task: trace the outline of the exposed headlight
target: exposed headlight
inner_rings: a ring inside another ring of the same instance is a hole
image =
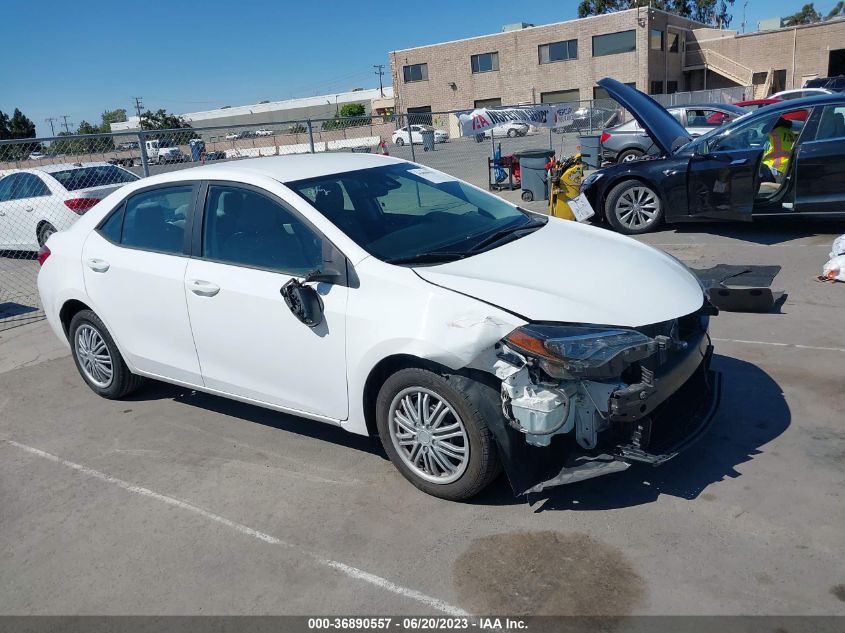
[[[585,190],[604,175],[601,171],[597,171],[590,174],[583,180],[581,190]]]
[[[656,352],[657,344],[655,340],[635,330],[594,326],[542,325],[528,325],[516,329],[504,338],[508,346],[521,353],[538,361],[541,368],[552,377],[564,379],[585,376],[594,378],[607,377],[617,377],[630,364]]]

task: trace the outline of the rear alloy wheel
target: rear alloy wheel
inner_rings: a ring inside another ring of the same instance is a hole
[[[645,233],[655,228],[662,220],[663,212],[662,203],[658,194],[652,187],[640,181],[634,180],[627,180],[615,186],[608,194],[605,205],[605,216],[609,224],[620,233],[631,235]]]
[[[639,159],[643,157],[644,153],[639,150],[633,149],[622,151],[617,158],[617,163],[626,163],[634,161]]]
[[[55,226],[54,228],[50,223],[46,223],[38,230],[37,240],[40,247],[43,247],[46,243],[50,236],[56,232]]]
[[[517,136],[519,132],[515,129],[512,128],[507,131],[507,135],[509,138],[513,138]]]
[[[396,468],[415,486],[431,495],[450,500],[461,500],[474,496],[489,484],[499,473],[499,460],[492,436],[477,406],[455,381],[428,370],[417,368],[407,368],[397,372],[386,380],[379,393],[376,408],[378,430],[384,448]]]
[[[403,146],[404,146],[405,143],[403,138],[401,137],[397,137],[395,144],[400,147]]]
[[[143,382],[143,378],[135,375],[130,372],[112,338],[99,318],[92,310],[83,310],[75,314],[70,324],[69,335],[73,359],[84,380],[93,391],[104,398],[119,399],[138,389]]]

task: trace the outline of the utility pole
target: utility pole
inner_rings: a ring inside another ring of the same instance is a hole
[[[54,123],[57,119],[53,117],[49,117],[44,120],[49,123],[51,127],[51,136],[55,136]]]
[[[139,127],[143,130],[143,126],[141,118],[141,110],[143,106],[141,101],[142,97],[135,96],[134,98],[137,115],[139,119]]]
[[[64,124],[65,130],[68,134],[70,133],[69,126],[68,122],[67,121],[69,117],[69,115],[61,115],[61,117],[64,121],[63,126]]]
[[[383,64],[377,64],[372,66],[377,69],[375,74],[379,76],[379,82],[380,94],[381,98],[384,98],[384,94],[383,87],[382,77],[384,74],[383,70],[384,66]]]

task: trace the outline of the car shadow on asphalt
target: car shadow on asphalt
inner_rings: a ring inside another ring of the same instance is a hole
[[[702,440],[659,468],[637,464],[622,472],[555,488],[527,496],[527,501],[537,512],[553,510],[587,511],[625,508],[654,502],[662,494],[689,500],[697,499],[707,487],[717,482],[741,477],[738,467],[764,452],[763,447],[784,432],[791,424],[791,413],[780,386],[770,375],[752,363],[715,354],[712,367],[722,373],[722,393],[720,405],[712,426]],[[501,477],[492,486],[469,502],[481,505],[509,505],[527,502],[525,497],[515,498],[505,477]]]
[[[362,436],[348,432],[337,426],[292,415],[218,396],[188,389],[157,381],[148,381],[143,388],[123,400],[130,401],[170,400],[226,416],[346,447],[388,459],[378,438]]]
[[[703,233],[739,240],[761,245],[774,245],[787,243],[798,239],[819,236],[824,236],[824,243],[828,244],[830,234],[842,234],[845,230],[845,221],[826,220],[827,221],[793,217],[775,218],[766,218],[757,218],[752,222],[726,222],[679,224],[671,226],[670,230],[680,235],[689,234],[699,235]]]

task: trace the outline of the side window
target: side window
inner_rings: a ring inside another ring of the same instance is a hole
[[[100,226],[97,230],[101,235],[113,243],[120,244],[125,208],[125,203],[116,208],[112,213]]]
[[[46,196],[50,196],[50,191],[42,180],[38,177],[32,174],[25,173],[19,175],[19,179],[13,195],[15,199],[23,199]]]
[[[190,185],[157,189],[140,193],[128,199],[125,206],[121,245],[170,254],[181,254],[183,250],[186,217],[191,204],[194,189]]]
[[[319,267],[322,262],[322,243],[320,238],[294,214],[279,203],[269,197],[250,190],[231,186],[209,186],[204,216],[202,256],[214,260],[239,265],[288,273],[294,275],[302,275]]]
[[[816,140],[836,139],[845,138],[845,106],[838,106],[832,105],[824,107],[820,120],[818,130],[816,136]]]
[[[4,202],[12,200],[12,193],[16,182],[19,176],[14,174],[0,179],[0,202]]]
[[[704,109],[692,109],[687,111],[687,127],[695,127],[716,128],[729,120],[728,115],[720,111]]]
[[[800,134],[807,116],[807,110],[797,110],[786,113],[781,113],[760,117],[738,124],[708,140],[708,151],[722,151],[739,150],[759,148],[764,149],[769,141],[769,134],[781,118],[785,120],[789,129],[795,134],[796,138]]]

